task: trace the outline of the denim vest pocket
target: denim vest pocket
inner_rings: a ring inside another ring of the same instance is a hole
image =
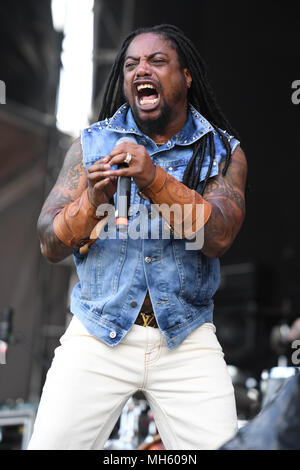
[[[189,159],[182,159],[178,160],[168,160],[167,162],[163,161],[158,161],[158,165],[162,168],[169,174],[175,177],[177,180],[182,181],[184,173],[188,160]]]
[[[173,176],[178,180],[182,182],[184,174],[189,158],[184,159],[165,162],[158,162],[158,165],[162,167],[169,174]],[[210,171],[209,178],[216,176],[219,172],[219,165],[220,155],[216,155],[214,160]],[[203,163],[200,173],[199,180],[199,187],[201,183],[205,178],[209,169],[209,163],[206,159]],[[197,171],[197,166],[196,169]]]
[[[201,305],[201,300],[207,297],[208,284],[207,273],[206,259],[200,251],[186,250],[184,246],[185,244],[185,240],[172,240],[174,257],[176,261],[180,284],[179,297],[183,298],[186,302],[194,304],[198,301]]]
[[[220,283],[219,264],[219,259],[215,258],[208,258],[201,253],[201,251],[185,251],[184,256],[175,244],[173,244],[174,255],[176,260],[180,283],[180,288],[179,297],[181,298],[190,305],[201,306],[211,300],[215,293]]]
[[[90,301],[91,300],[99,299],[101,297],[102,293],[103,277],[102,279],[103,270],[101,260],[103,253],[103,247],[99,248],[97,243],[94,245],[92,245],[87,255],[83,257],[75,257],[78,276],[81,288],[81,295],[82,299]]]

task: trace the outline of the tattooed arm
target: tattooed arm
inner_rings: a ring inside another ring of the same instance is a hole
[[[225,176],[221,175],[225,164],[221,162],[219,175],[211,179],[206,188],[203,195],[204,199],[211,204],[212,211],[209,219],[205,226],[204,237],[204,243],[202,251],[207,257],[219,257],[223,255],[231,245],[240,229],[245,216],[245,199],[244,195],[247,175],[247,167],[246,158],[242,150],[239,145],[232,154],[231,161]]]
[[[53,228],[53,221],[56,215],[68,204],[76,200],[82,193],[87,186],[87,179],[85,170],[82,161],[82,151],[79,137],[74,142],[66,155],[64,163],[57,180],[54,186],[44,204],[38,220],[37,228],[41,244],[41,252],[49,261],[56,262],[60,261],[75,251],[75,250],[65,245],[56,235]]]
[[[100,160],[90,167],[88,178],[82,160],[82,149],[79,137],[72,145],[66,156],[63,166],[56,183],[49,195],[42,209],[38,222],[38,233],[40,238],[42,254],[50,261],[55,262],[60,261],[78,249],[80,245],[88,239],[93,229],[99,220],[96,215],[96,208],[100,205],[109,203],[117,188],[117,180],[115,176],[107,177],[102,171],[104,163]]]

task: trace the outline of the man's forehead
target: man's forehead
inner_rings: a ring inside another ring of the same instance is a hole
[[[129,45],[125,54],[125,57],[130,56],[134,56],[138,57],[143,56],[149,56],[161,52],[167,55],[175,54],[175,49],[171,41],[159,34],[153,33],[144,33],[135,37]]]

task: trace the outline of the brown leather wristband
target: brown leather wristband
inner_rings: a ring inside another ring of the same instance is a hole
[[[158,206],[157,209],[161,215],[171,226],[178,234],[184,238],[191,236],[201,229],[209,219],[211,212],[211,205],[198,193],[177,180],[176,178],[168,174],[165,170],[156,165],[156,172],[155,177],[152,183],[143,189],[138,193],[143,197],[145,197]]]
[[[53,223],[54,231],[57,237],[66,245],[73,248],[77,248],[88,239],[93,229],[99,220],[96,216],[96,208],[91,204],[88,193],[88,189],[86,189],[78,199],[64,207],[62,211],[55,216]]]

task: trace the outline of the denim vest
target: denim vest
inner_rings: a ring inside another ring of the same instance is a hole
[[[162,235],[161,229],[162,219],[157,215],[158,224],[153,232],[153,210],[149,202],[138,195],[138,188],[132,179],[130,205],[142,208],[147,220],[146,229],[144,224],[144,236],[135,237],[117,232],[113,227],[109,229],[110,236],[99,238],[91,247],[87,255],[80,255],[78,251],[74,256],[79,281],[73,288],[70,307],[73,314],[78,317],[92,335],[113,347],[121,341],[132,327],[140,310],[148,289],[157,322],[169,349],[175,348],[196,328],[205,322],[213,322],[213,296],[219,286],[220,270],[218,258],[208,258],[199,250],[186,249],[187,240],[175,238],[171,233],[168,237]],[[129,106],[125,104],[109,119],[95,123],[81,132],[84,165],[86,169],[102,157],[109,154],[121,137],[133,136],[138,144],[145,146],[153,162],[181,181],[187,164],[192,155],[194,142],[212,130],[210,123],[190,105],[185,126],[165,144],[159,147],[138,129]],[[214,130],[215,158],[211,170],[210,177],[217,175],[219,164],[225,156],[225,149],[218,134]],[[207,146],[197,191],[200,191],[209,166],[209,146]],[[229,140],[232,152],[239,142],[225,131],[222,131]],[[138,222],[138,214],[133,214],[129,219],[128,231]],[[152,225],[151,237],[146,237]]]

